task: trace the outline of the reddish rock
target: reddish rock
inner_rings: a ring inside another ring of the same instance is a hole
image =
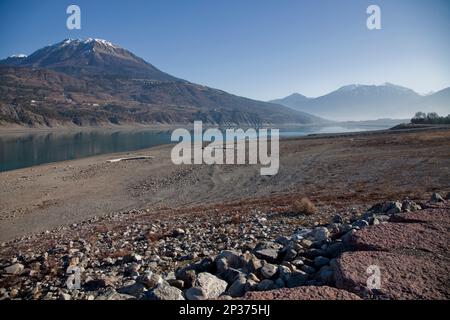
[[[450,244],[449,237],[449,226],[444,224],[434,223],[387,223],[373,226],[363,229],[355,233],[351,241],[356,250],[379,251],[390,251],[415,250],[447,255]]]
[[[391,218],[391,223],[377,225],[368,227],[357,232],[352,236],[351,243],[357,251],[344,253],[333,266],[335,272],[336,286],[356,293],[361,296],[368,294],[378,298],[397,299],[450,299],[450,256],[448,252],[450,245],[450,209],[447,205],[414,212],[398,214]],[[372,265],[379,266],[381,273],[381,289],[371,291],[367,289],[367,280],[371,274],[367,274],[367,268]]]
[[[391,217],[390,222],[415,223],[445,224],[450,225],[450,207],[448,206],[443,207],[445,208],[428,209],[414,212],[410,212],[398,214]]]
[[[342,289],[348,290],[363,296],[368,292],[367,287],[367,280],[372,275],[367,273],[367,268],[372,265],[379,266],[380,271],[381,287],[377,290],[372,290],[371,294],[376,298],[395,299],[450,299],[450,267],[449,260],[439,256],[427,254],[423,256],[414,256],[396,253],[370,251],[346,252],[339,258],[334,266],[335,270],[336,286]]]
[[[305,286],[289,289],[285,288],[281,289],[262,292],[249,292],[242,298],[248,300],[361,300],[361,298],[354,294],[347,291],[334,288],[326,286]]]

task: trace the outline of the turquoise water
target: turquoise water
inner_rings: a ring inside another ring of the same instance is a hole
[[[137,150],[170,143],[171,131],[137,130],[93,130],[95,131],[34,133],[17,135],[4,134],[0,136],[0,172],[54,162],[81,158],[96,155]],[[295,137],[318,133],[336,133],[384,129],[388,127],[378,126],[322,126],[320,127],[304,127],[285,129],[280,129],[280,137]]]

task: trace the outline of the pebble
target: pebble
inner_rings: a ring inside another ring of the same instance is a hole
[[[314,231],[314,240],[320,242],[321,242],[327,239],[330,235],[329,230],[325,227],[317,227]]]
[[[265,279],[269,279],[275,276],[276,273],[277,275],[278,268],[277,266],[269,263],[266,263],[260,270],[261,274]]]
[[[23,265],[19,263],[15,263],[15,264],[9,266],[5,268],[5,272],[8,274],[17,275],[21,273],[24,269],[24,265]]]
[[[315,267],[319,269],[324,266],[329,264],[329,260],[330,261],[328,258],[321,256],[319,256],[314,259],[314,263]]]

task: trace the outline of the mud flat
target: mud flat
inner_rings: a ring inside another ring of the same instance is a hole
[[[16,237],[44,231],[125,210],[143,209],[156,214],[162,210],[221,205],[233,203],[239,208],[263,209],[268,207],[281,205],[301,196],[307,196],[325,211],[330,207],[364,206],[368,203],[384,199],[411,197],[420,199],[427,198],[433,191],[450,192],[450,129],[443,129],[415,130],[344,135],[331,135],[281,140],[280,145],[280,171],[275,177],[260,177],[258,166],[238,165],[205,166],[175,166],[170,159],[171,146],[162,146],[130,153],[111,154],[70,161],[60,162],[0,173],[0,241],[7,241]],[[109,158],[152,157],[147,159],[108,163]]]

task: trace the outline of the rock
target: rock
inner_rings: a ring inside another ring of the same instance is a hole
[[[254,291],[257,290],[257,287],[259,283],[258,281],[255,281],[251,279],[247,279],[247,281],[245,285],[244,290],[246,292],[250,291]]]
[[[274,289],[277,289],[284,288],[286,285],[285,281],[281,278],[279,278],[275,280],[274,285]]]
[[[302,241],[301,239],[301,245],[305,248],[309,248],[311,247],[313,243],[312,241],[307,239],[303,239]]]
[[[59,296],[59,300],[70,300],[72,299],[71,295],[63,292],[60,292]]]
[[[273,277],[277,274],[278,268],[278,267],[272,264],[268,263],[266,263],[260,270],[261,274],[265,279],[269,279]]]
[[[191,269],[183,269],[178,272],[177,273],[177,279],[182,280],[185,288],[189,288],[193,286],[196,280],[196,276],[197,278],[195,271]]]
[[[290,240],[288,237],[284,236],[278,236],[280,237],[276,238],[275,242],[276,242],[284,246],[287,246],[289,244]]]
[[[309,258],[314,258],[318,256],[322,256],[326,255],[326,251],[322,249],[312,248],[305,252],[304,255],[305,256]]]
[[[343,242],[342,241],[338,241],[333,243],[332,243],[328,246],[326,250],[327,256],[334,258],[338,256],[344,251],[345,247]]]
[[[279,265],[278,268],[278,272],[279,276],[282,280],[286,281],[288,280],[292,273],[291,269],[289,267],[281,265]]]
[[[253,251],[257,251],[265,249],[273,249],[279,251],[283,246],[277,243],[269,241],[262,241],[258,243],[257,243]]]
[[[249,292],[245,294],[244,299],[253,300],[361,300],[361,298],[354,294],[347,291],[325,286],[318,287],[314,286],[308,286],[306,287],[300,287],[289,289],[285,288],[276,290],[261,292]]]
[[[412,201],[408,200],[404,200],[402,203],[402,212],[412,212],[417,211],[422,209],[421,206]]]
[[[343,217],[341,215],[337,214],[332,218],[332,223],[342,224],[344,221],[343,222]]]
[[[221,274],[226,271],[229,267],[228,262],[226,258],[216,259],[216,269],[218,274]]]
[[[283,250],[284,258],[283,256],[283,261],[291,261],[295,259],[298,253],[293,249],[291,248],[289,248],[284,251]]]
[[[133,296],[124,294],[117,293],[114,289],[110,288],[112,289],[107,290],[104,294],[97,296],[98,297],[94,300],[133,300],[137,299]]]
[[[338,234],[342,233],[342,232],[344,228],[343,224],[336,223],[332,223],[327,226],[331,234]]]
[[[69,266],[78,266],[80,259],[77,255],[76,257],[71,257],[69,262]]]
[[[207,300],[208,298],[206,293],[204,289],[200,287],[191,287],[185,291],[185,296],[187,300]]]
[[[259,258],[265,260],[269,262],[276,262],[278,258],[278,250],[276,249],[263,249],[255,252],[255,255]]]
[[[330,260],[328,258],[321,256],[319,256],[314,259],[314,263],[315,267],[320,269],[322,267],[326,265],[328,265]]]
[[[351,243],[354,235],[355,235],[357,231],[354,229],[352,229],[344,235],[343,235],[341,239],[344,244],[347,245]]]
[[[326,265],[321,268],[317,274],[317,279],[323,284],[334,284],[334,272],[332,268],[330,266]]]
[[[439,255],[446,255],[450,246],[450,240],[448,236],[448,231],[450,227],[450,217],[447,210],[423,210],[412,213],[397,215],[394,221],[400,221],[395,223],[389,223],[372,226],[359,231],[352,238],[351,245],[358,250],[371,251],[375,250],[380,251],[415,251],[432,252]],[[442,216],[440,216],[439,212],[442,212]],[[400,223],[404,221],[408,223]]]
[[[143,284],[139,283],[132,283],[134,284],[127,285],[123,287],[118,289],[118,292],[124,294],[133,296],[137,298],[139,298],[143,295],[145,291],[145,287]]]
[[[265,291],[269,290],[274,289],[274,281],[273,281],[269,279],[263,279],[257,286],[257,290],[260,291]]]
[[[361,228],[361,229],[365,227],[369,226],[369,222],[365,220],[361,219],[353,223],[353,226],[356,227]]]
[[[227,292],[228,295],[232,297],[240,297],[244,295],[245,291],[245,287],[247,283],[247,281],[244,276],[241,276],[237,279],[236,279],[228,289]]]
[[[175,237],[179,237],[184,236],[186,232],[184,232],[186,231],[180,228],[176,228],[178,229],[174,229],[172,232],[172,236]]]
[[[295,271],[297,272],[292,272],[287,281],[286,282],[287,287],[290,288],[296,287],[304,285],[307,281],[308,280],[308,276],[305,272],[299,271]]]
[[[151,289],[162,283],[162,277],[159,275],[152,272],[140,276],[135,280],[139,283],[143,284],[147,289]]]
[[[4,269],[7,274],[17,275],[21,274],[24,269],[24,265],[23,265],[19,263],[15,263],[9,266]]]
[[[314,240],[320,242],[324,241],[324,240],[328,239],[329,235],[330,235],[329,230],[325,227],[318,227],[314,229]]]
[[[299,241],[309,236],[313,233],[313,230],[312,230],[308,228],[303,228],[301,229],[296,231],[292,238],[297,241]]]
[[[303,265],[301,268],[302,271],[308,274],[315,274],[316,272],[315,268],[307,265]]]
[[[382,211],[383,212],[389,215],[393,214],[400,213],[402,209],[402,203],[401,203],[397,201],[390,201],[383,204]]]
[[[123,262],[125,263],[136,262],[138,263],[142,261],[142,256],[139,256],[141,255],[134,253],[130,253],[132,254],[125,255],[122,259]]]
[[[406,300],[448,300],[450,297],[450,288],[448,285],[449,281],[450,267],[446,261],[430,255],[423,256],[412,256],[404,254],[376,251],[358,251],[356,252],[346,252],[339,258],[334,266],[335,270],[336,286],[341,289],[345,289],[361,296],[365,296],[369,294],[377,299]],[[368,278],[371,274],[375,275],[374,271],[368,272],[368,266],[375,266],[379,268],[380,272],[380,287],[373,290],[367,288]]]
[[[151,290],[146,292],[145,297],[150,300],[185,300],[183,293],[180,289],[174,287],[164,283],[159,285],[155,288]]]
[[[444,200],[442,196],[438,193],[433,193],[431,197],[431,201],[434,202],[443,202]]]
[[[172,279],[168,280],[168,282],[170,285],[179,289],[183,289],[184,287],[184,282],[183,280],[175,279]]]
[[[224,293],[228,285],[226,281],[222,280],[215,276],[206,272],[198,274],[195,284],[196,287],[201,287],[205,292],[207,299],[214,299],[218,297],[223,293]]]
[[[103,288],[106,287],[106,283],[105,279],[94,279],[87,281],[83,286],[83,288],[87,291],[95,291],[99,289],[99,288]]]
[[[229,268],[224,272],[220,274],[221,279],[225,280],[226,282],[230,284],[232,283],[241,276],[245,275],[243,273],[243,272],[237,269],[231,268]]]
[[[301,259],[298,259],[294,260],[290,263],[293,263],[291,264],[298,268],[303,266],[304,265],[304,261]]]
[[[260,261],[257,257],[252,257],[254,258],[251,258],[249,262],[248,262],[246,267],[248,272],[250,273],[254,273],[255,272],[262,267],[261,259]]]
[[[223,259],[223,261],[226,261],[226,267],[239,268],[241,259],[240,258],[241,255],[240,252],[233,251],[227,250],[223,250],[225,251],[220,252],[218,256],[216,258],[216,266],[219,270],[219,266],[217,265],[217,261]]]

